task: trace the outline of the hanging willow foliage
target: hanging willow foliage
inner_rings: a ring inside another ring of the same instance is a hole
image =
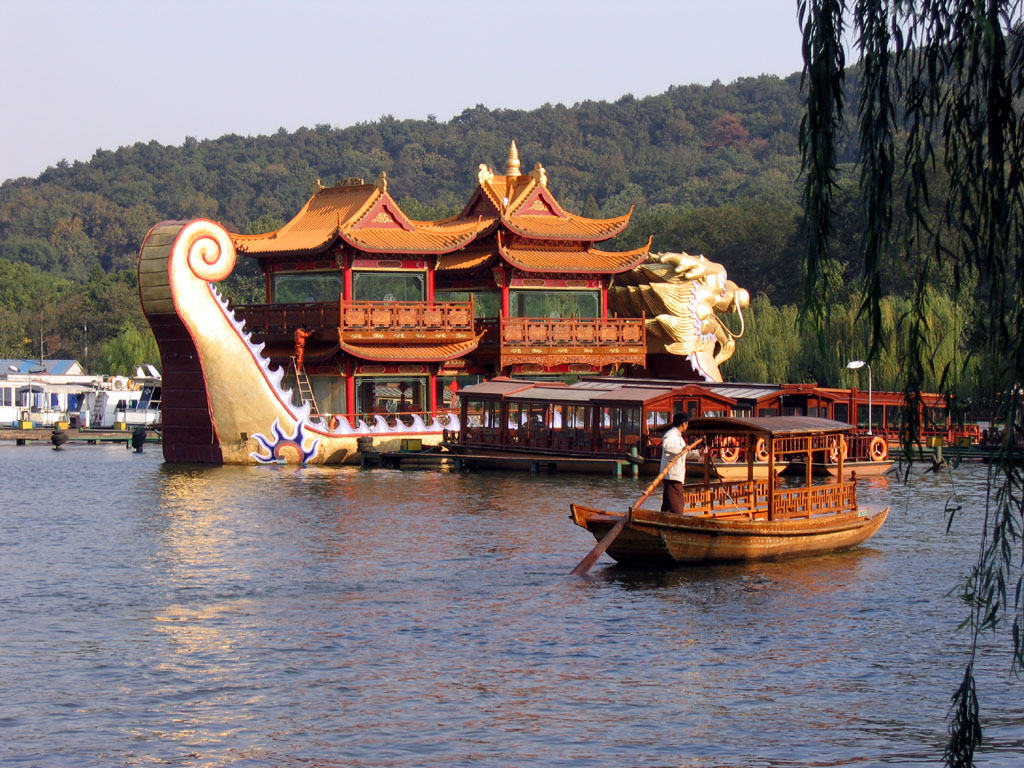
[[[1024,127],[1020,125],[1024,90],[1024,51],[1021,0],[798,0],[805,64],[803,79],[807,100],[800,133],[805,183],[803,196],[808,237],[806,297],[812,310],[829,257],[833,191],[837,185],[836,149],[843,130],[846,40],[860,73],[856,127],[860,150],[861,250],[864,280],[861,313],[872,326],[869,360],[878,358],[880,348],[896,343],[906,351],[903,368],[908,410],[903,442],[908,449],[921,435],[917,406],[929,364],[926,340],[935,323],[928,287],[939,266],[952,265],[956,286],[970,286],[982,348],[977,349],[980,375],[996,407],[995,420],[1005,426],[998,463],[991,465],[980,557],[965,580],[963,595],[970,606],[971,652],[962,682],[953,696],[945,764],[970,767],[982,738],[973,664],[980,633],[1010,621],[1015,668],[1024,667],[1024,589],[1019,568],[1024,542],[1024,503],[1021,471],[1013,452],[1021,437],[1021,381],[1024,376]],[[881,265],[896,258],[915,270],[917,287],[898,342],[888,337],[882,315]],[[941,377],[944,390],[955,396],[959,370],[951,366]],[[810,314],[826,319],[820,309]]]

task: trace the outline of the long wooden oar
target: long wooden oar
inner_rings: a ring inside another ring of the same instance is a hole
[[[641,496],[603,537],[595,546],[571,572],[571,575],[586,575],[594,564],[616,538],[632,517],[634,510],[640,506],[654,491],[675,463],[704,441],[702,437],[689,445],[672,459],[659,473]]]

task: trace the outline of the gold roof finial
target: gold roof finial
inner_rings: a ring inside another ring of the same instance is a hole
[[[375,185],[382,193],[386,193],[388,188],[388,182],[386,172],[382,170],[376,180]]]
[[[326,188],[321,182],[321,178],[316,178],[313,184],[312,189],[312,193],[314,196],[324,189]]]
[[[505,175],[509,177],[518,177],[521,175],[520,168],[520,163],[518,151],[515,140],[513,140],[510,147],[505,169]]]
[[[540,163],[537,163],[532,171],[529,175],[536,180],[539,185],[545,187],[547,186],[547,176],[546,171]]]

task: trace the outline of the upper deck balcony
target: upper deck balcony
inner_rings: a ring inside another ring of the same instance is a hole
[[[500,357],[500,365],[584,363],[598,365],[630,363],[644,365],[647,350],[645,321],[641,318],[474,318],[473,302],[392,302],[343,300],[337,303],[241,305],[234,307],[236,316],[245,320],[248,329],[261,336],[290,336],[296,328],[305,325],[314,331],[337,328],[343,341],[367,343],[403,343],[456,342],[470,339],[482,333],[481,350]]]
[[[341,301],[338,326],[343,339],[354,341],[405,341],[462,340],[476,336],[472,302],[396,302],[362,301]]]

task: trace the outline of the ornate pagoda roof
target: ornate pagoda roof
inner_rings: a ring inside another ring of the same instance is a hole
[[[387,179],[383,171],[373,185],[358,179],[345,180],[335,187],[323,187],[318,180],[313,194],[296,216],[277,231],[254,235],[232,234],[232,239],[239,252],[258,258],[287,254],[311,255],[321,253],[342,242],[361,252],[381,254],[409,254],[444,257],[438,259],[437,269],[457,271],[484,267],[497,253],[492,240],[480,241],[497,230],[499,245],[504,234],[507,247],[496,249],[504,260],[525,271],[615,274],[627,271],[643,261],[650,247],[622,253],[596,250],[592,244],[613,238],[627,228],[633,212],[606,219],[589,218],[566,212],[548,188],[546,170],[538,163],[529,174],[521,174],[518,149],[512,141],[503,175],[496,175],[484,164],[479,165],[478,186],[464,209],[456,216],[434,221],[418,221],[408,218],[387,191]]]
[[[519,269],[529,272],[609,274],[619,274],[627,272],[647,260],[652,241],[652,237],[643,247],[629,251],[619,252],[605,251],[590,247],[538,245],[520,242],[505,245],[499,235],[498,252],[506,262]]]
[[[579,242],[597,242],[609,239],[620,233],[628,226],[634,209],[623,215],[606,219],[595,219],[581,216],[565,211],[548,188],[546,171],[539,163],[526,175],[521,174],[518,150],[513,140],[510,147],[504,175],[497,175],[485,164],[479,165],[478,188],[458,218],[471,221],[474,217],[497,218],[505,228],[525,238],[543,240],[561,240]]]
[[[358,250],[375,253],[443,254],[461,249],[494,224],[494,220],[481,217],[470,219],[454,217],[437,221],[416,221],[408,218],[388,193],[386,177],[383,172],[375,184],[366,184],[359,180],[333,187],[322,187],[318,184],[314,194],[292,220],[276,231],[254,235],[233,234],[232,239],[238,251],[256,257],[287,253],[315,253],[325,250],[340,239]]]

